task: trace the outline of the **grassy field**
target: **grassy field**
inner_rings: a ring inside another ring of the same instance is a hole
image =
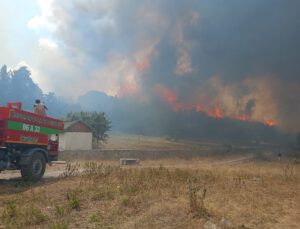
[[[210,149],[214,146],[218,148],[219,144],[213,143],[209,143],[186,141],[175,139],[168,138],[152,137],[140,135],[133,135],[117,133],[110,134],[110,136],[106,144],[103,144],[99,146],[101,149],[108,150],[124,149],[137,150],[141,150],[150,149],[154,150],[177,149],[183,150],[184,149],[190,150],[205,149]]]
[[[32,185],[25,184],[20,181],[14,180],[2,185],[0,192],[0,227],[7,228],[164,228],[203,228],[208,221],[217,225],[224,223],[230,228],[299,228],[300,218],[300,193],[299,166],[288,163],[282,164],[273,162],[269,163],[250,162],[234,165],[203,165],[190,168],[162,167],[151,167],[146,160],[143,167],[121,168],[111,163],[98,163],[92,162],[81,165],[83,170],[81,175],[77,174],[79,168],[74,165],[67,168],[63,178],[45,179],[39,183]],[[188,163],[184,159],[183,163]]]
[[[137,228],[213,228],[214,225],[220,228],[300,228],[300,166],[292,160],[276,161],[262,161],[255,159],[244,161],[235,160],[239,155],[223,156],[204,156],[186,158],[170,157],[154,160],[142,160],[140,165],[120,167],[117,160],[99,160],[75,162],[66,166],[63,176],[58,178],[46,178],[35,184],[24,183],[18,179],[6,180],[0,180],[0,228],[44,228],[55,229],[78,228],[126,229]],[[166,140],[153,139],[153,142]]]
[[[60,153],[60,159],[68,161],[89,160],[118,160],[119,158],[130,157],[136,157],[145,160],[154,160],[166,158],[188,158],[202,156],[221,156],[238,154],[239,155],[244,155],[256,153],[257,149],[257,146],[254,147],[250,145],[247,146],[243,145],[230,145],[225,143],[203,142],[170,139],[168,138],[151,137],[139,135],[117,134],[115,133],[110,135],[107,144],[100,144],[92,150],[88,152],[77,151],[65,152]]]

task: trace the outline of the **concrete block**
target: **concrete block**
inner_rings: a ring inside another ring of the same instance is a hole
[[[136,158],[121,158],[120,161],[120,165],[136,165],[140,163],[140,160]]]

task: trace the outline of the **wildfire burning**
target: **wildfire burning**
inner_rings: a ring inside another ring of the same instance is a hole
[[[270,126],[275,126],[276,124],[274,120],[267,120],[263,122],[265,123],[263,124]]]
[[[119,91],[119,96],[125,95],[128,96],[133,96],[136,92],[136,85],[134,84],[128,83],[124,83],[124,84],[120,86]]]
[[[172,107],[173,111],[177,112],[183,109],[182,104],[178,102],[177,94],[173,91],[170,89],[169,89],[162,85],[157,85],[155,88],[155,90],[160,96],[166,102]]]
[[[251,118],[247,115],[245,114],[243,114],[239,116],[238,115],[237,119],[243,121],[247,121]]]
[[[238,116],[229,116],[224,114],[220,105],[214,105],[192,104],[187,102],[183,102],[179,101],[178,96],[176,92],[162,85],[156,85],[154,89],[158,94],[161,98],[164,101],[171,106],[172,110],[175,112],[193,110],[197,112],[202,112],[207,114],[207,116],[218,119],[224,118],[225,117],[242,121],[247,121],[260,122],[268,126],[275,126],[276,124],[275,120],[271,119],[267,120],[258,120],[253,118],[246,114],[242,114]]]
[[[196,112],[202,112],[206,113],[209,117],[218,118],[222,118],[224,117],[220,108],[221,107],[216,106],[212,108],[207,106],[203,106],[199,104],[198,104],[193,107]]]

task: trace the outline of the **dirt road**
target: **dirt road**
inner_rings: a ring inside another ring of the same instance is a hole
[[[170,168],[192,168],[196,166],[199,166],[199,164],[204,164],[210,166],[229,165],[233,165],[243,163],[253,159],[253,155],[246,155],[248,156],[239,157],[228,159],[224,159],[209,161],[203,160],[203,161],[200,159],[196,161],[192,161],[192,162],[188,160],[183,163],[179,159],[178,163],[177,160],[173,161],[167,161],[163,163],[157,163],[154,161],[148,162],[146,161],[139,166],[137,167],[158,167],[162,166]],[[66,164],[57,164],[55,165],[49,166],[48,165],[45,173],[44,178],[57,178],[62,175],[62,174],[65,169]],[[19,171],[5,171],[1,173],[0,174],[0,184],[10,180],[18,180],[21,178],[20,173]],[[117,162],[113,163],[117,165]],[[84,170],[82,170],[78,172],[82,172]]]

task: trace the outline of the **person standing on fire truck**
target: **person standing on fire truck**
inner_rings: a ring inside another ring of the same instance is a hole
[[[37,100],[36,98],[34,108],[34,113],[42,116],[46,116],[46,110],[48,110],[48,108],[42,103],[41,102],[38,98]]]

